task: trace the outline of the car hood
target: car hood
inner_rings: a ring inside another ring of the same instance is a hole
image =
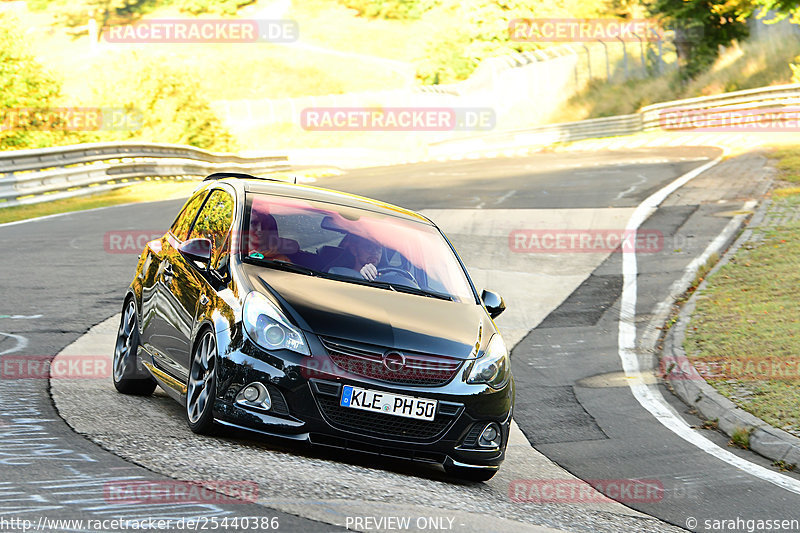
[[[317,335],[366,343],[385,347],[461,358],[466,360],[472,352],[482,327],[484,335],[494,329],[481,305],[473,303],[459,303],[334,280],[294,273],[256,267],[249,274],[254,286],[266,288],[280,303],[302,329]]]

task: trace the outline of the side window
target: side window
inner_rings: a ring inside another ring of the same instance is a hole
[[[233,218],[234,202],[230,194],[221,190],[214,190],[204,205],[190,234],[190,238],[209,238],[212,243],[212,267],[218,267],[220,258],[226,253],[228,233],[231,227]]]
[[[207,194],[207,190],[198,193],[187,201],[183,209],[174,222],[170,230],[177,239],[181,242],[187,240],[190,227],[193,220],[196,214]]]

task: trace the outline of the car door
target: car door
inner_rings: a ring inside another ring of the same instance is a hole
[[[162,292],[161,288],[164,283],[164,271],[167,266],[165,249],[168,245],[169,236],[180,242],[187,239],[193,223],[204,201],[208,195],[208,190],[202,190],[193,195],[186,203],[169,230],[161,239],[148,243],[145,259],[141,269],[142,283],[141,319],[142,328],[141,341],[143,345],[157,360],[162,362],[161,367],[166,360],[164,341],[164,332],[169,330],[164,325],[165,317],[159,315],[157,303]]]
[[[176,238],[165,245],[165,258],[169,267],[164,270],[163,298],[159,300],[159,306],[163,306],[163,315],[170,318],[165,321],[167,346],[166,353],[168,358],[169,372],[183,381],[188,378],[191,356],[191,346],[192,334],[201,295],[206,291],[209,281],[210,271],[183,256],[178,249],[179,243]],[[233,218],[234,201],[230,193],[221,189],[214,189],[207,198],[197,217],[187,239],[206,238],[212,242],[212,257],[210,265],[213,269],[218,263],[224,251]]]

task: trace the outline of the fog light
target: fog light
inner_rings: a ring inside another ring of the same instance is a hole
[[[496,423],[489,423],[483,430],[478,441],[479,446],[484,447],[499,447],[500,441],[500,430]]]
[[[236,399],[236,403],[250,407],[254,407],[266,410],[271,409],[272,405],[271,398],[265,386],[259,382],[253,382],[244,387],[237,395]]]
[[[256,402],[259,397],[259,389],[252,385],[248,385],[244,390],[243,395],[244,399],[250,402]]]

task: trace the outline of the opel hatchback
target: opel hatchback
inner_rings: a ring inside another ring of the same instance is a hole
[[[493,320],[506,306],[495,292],[477,293],[455,249],[436,225],[424,216],[387,203],[330,190],[239,175],[211,175],[182,208],[167,234],[145,246],[125,299],[114,357],[113,382],[119,393],[149,395],[158,385],[184,406],[186,419],[193,432],[204,433],[226,426],[317,445],[437,464],[454,476],[477,481],[491,479],[504,458],[513,408],[514,388],[507,348]]]

